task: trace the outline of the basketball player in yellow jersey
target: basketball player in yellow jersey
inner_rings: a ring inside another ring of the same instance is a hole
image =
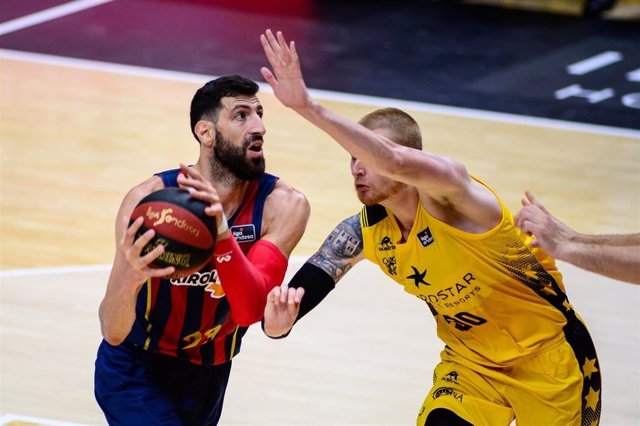
[[[305,85],[293,42],[288,45],[281,33],[266,32],[260,39],[273,71],[263,67],[262,73],[279,100],[331,136],[352,155],[351,170],[363,209],[337,226],[320,248],[293,277],[287,289],[277,287],[270,293],[264,320],[264,331],[273,338],[286,335],[297,320],[318,304],[355,263],[368,258],[409,293],[423,300],[436,319],[438,335],[445,345],[434,373],[434,383],[419,412],[416,424],[432,426],[451,425],[507,426],[515,419],[519,426],[561,426],[598,425],[600,414],[600,376],[596,353],[587,330],[567,299],[562,279],[552,258],[531,245],[531,238],[514,226],[512,215],[488,185],[469,175],[464,165],[447,157],[423,151],[419,126],[407,113],[391,108],[376,110],[355,124],[313,102]]]

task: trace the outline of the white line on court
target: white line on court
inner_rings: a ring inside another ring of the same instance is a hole
[[[626,76],[627,80],[629,81],[636,82],[640,82],[640,68],[638,68],[627,73]]]
[[[566,68],[568,73],[572,75],[583,75],[612,64],[623,60],[623,56],[620,52],[614,51],[606,51],[599,54],[569,65]]]
[[[441,105],[387,98],[310,89],[311,94],[318,99],[330,100],[365,105],[391,106],[403,109],[453,116],[463,117],[534,126],[631,138],[640,138],[640,130],[621,128],[520,115]],[[0,58],[76,68],[160,79],[166,79],[178,81],[193,82],[200,84],[216,77],[211,75],[156,69],[151,68],[64,57],[4,49],[0,49]],[[264,92],[273,93],[268,83],[259,83],[260,89]]]
[[[5,22],[0,24],[0,35],[4,35],[16,31],[33,26],[62,17],[106,3],[114,0],[78,0],[44,10]]]
[[[51,419],[42,418],[12,414],[7,414],[0,417],[0,425],[6,425],[12,422],[22,422],[41,425],[46,426],[87,426],[80,424],[76,423],[64,422]]]

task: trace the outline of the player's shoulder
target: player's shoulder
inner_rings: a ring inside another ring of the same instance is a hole
[[[376,205],[363,206],[359,214],[358,215],[363,227],[370,227],[375,225],[383,220],[388,217],[388,213],[384,206],[378,204],[374,204]]]
[[[141,182],[130,189],[125,196],[123,200],[123,204],[136,204],[145,197],[151,193],[164,188],[164,185],[161,177],[154,175],[142,182]]]
[[[295,203],[304,204],[308,205],[309,203],[305,195],[304,194],[282,179],[278,179],[270,195],[269,194],[270,201],[280,202]]]

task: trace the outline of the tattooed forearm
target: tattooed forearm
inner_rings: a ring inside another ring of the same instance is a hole
[[[362,259],[362,252],[363,248],[362,235],[359,219],[359,215],[355,215],[340,223],[331,233],[324,242],[320,248],[308,261],[310,263],[320,268],[329,274],[336,282],[356,263]]]

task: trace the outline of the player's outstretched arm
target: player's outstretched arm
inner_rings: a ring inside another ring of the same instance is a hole
[[[566,261],[584,269],[623,281],[640,284],[640,233],[624,235],[591,235],[579,233],[556,218],[539,202],[531,192],[526,191],[522,203],[523,207],[520,212],[516,215],[515,224],[525,232],[536,236],[531,245],[541,247],[550,255],[559,260]]]
[[[260,36],[262,46],[271,68],[262,67],[260,72],[273,89],[274,94],[282,104],[292,109],[313,124],[328,134],[355,158],[361,159],[371,166],[376,167],[384,174],[385,165],[390,157],[390,152],[397,148],[395,144],[381,135],[336,114],[314,101],[310,95],[303,78],[299,60],[294,41],[288,44],[280,30],[274,35],[270,29]]]
[[[453,158],[400,145],[388,138],[384,131],[371,130],[360,124],[346,119],[315,102],[310,95],[303,78],[295,42],[287,43],[282,33],[278,32],[274,35],[270,29],[260,36],[263,49],[272,69],[264,67],[260,70],[264,78],[271,86],[275,95],[282,104],[294,110],[308,121],[328,134],[354,158],[361,161],[378,173],[390,178],[416,187],[421,194],[426,194],[435,202],[454,208],[481,226],[480,232],[494,227],[501,217],[500,207],[493,193],[470,177],[465,166]]]
[[[362,252],[362,234],[359,221],[359,215],[354,215],[339,224],[326,239],[318,251],[299,269],[286,286],[273,290],[269,296],[265,310],[263,324],[263,329],[268,336],[276,338],[286,336],[296,322],[313,309],[335,288],[335,284],[357,263],[364,258]]]

